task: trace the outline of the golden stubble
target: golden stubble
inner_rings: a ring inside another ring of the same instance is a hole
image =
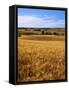
[[[30,38],[29,40],[29,36],[24,36],[24,35],[20,37],[18,37],[18,73],[17,82],[33,81],[50,80],[58,80],[65,79],[65,44],[63,35],[61,38],[60,36],[58,40],[57,38],[59,37],[54,38],[56,37],[54,36],[51,38],[53,39],[47,40],[48,36],[44,36],[44,40],[38,40],[38,38],[36,38],[37,35],[34,36],[35,39],[33,41],[33,38]],[[43,36],[39,35],[41,36],[37,36],[41,38]],[[33,37],[32,35],[31,37]],[[50,36],[49,37],[50,39]]]

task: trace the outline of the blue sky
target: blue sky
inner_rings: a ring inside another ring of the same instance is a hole
[[[41,28],[64,28],[65,26],[65,11],[55,10],[50,10],[38,9],[34,9],[22,8],[18,8],[18,27],[28,27]]]

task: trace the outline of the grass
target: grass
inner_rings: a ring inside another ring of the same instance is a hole
[[[18,75],[17,82],[35,81],[48,80],[58,80],[65,79],[65,52],[64,54],[65,50],[65,45],[64,47],[65,43],[64,40],[65,40],[64,36],[46,35],[23,35],[20,37],[18,37]]]

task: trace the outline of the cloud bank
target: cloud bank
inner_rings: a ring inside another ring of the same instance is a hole
[[[55,19],[58,17],[52,17],[54,16],[51,17],[50,15],[50,17],[46,15],[42,17],[34,15],[29,16],[31,15],[24,15],[22,16],[18,16],[18,27],[29,27],[42,28],[61,28],[65,27],[65,20],[61,19]]]

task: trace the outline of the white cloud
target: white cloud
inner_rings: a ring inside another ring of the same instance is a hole
[[[23,16],[18,16],[18,27],[37,27],[41,28],[48,27],[64,27],[65,25],[64,20],[58,20],[56,21],[55,17],[51,17],[47,16],[43,17],[35,16],[29,16],[25,15]]]

